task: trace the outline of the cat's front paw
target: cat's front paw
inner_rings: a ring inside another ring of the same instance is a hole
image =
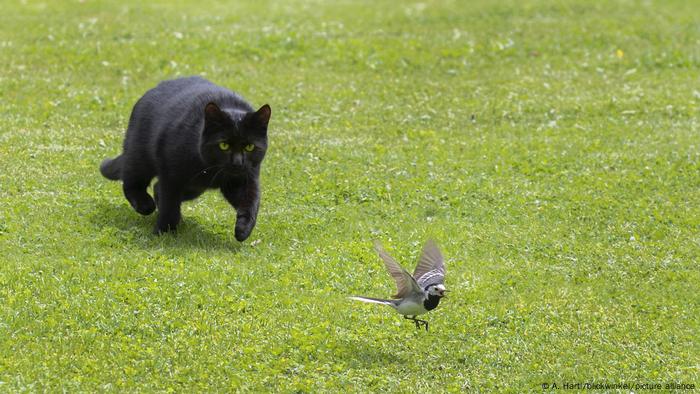
[[[162,225],[157,224],[154,228],[153,233],[155,235],[161,235],[168,232],[175,232],[176,230],[176,225],[168,225],[170,224]]]
[[[161,213],[158,218],[156,225],[153,231],[154,235],[160,235],[167,232],[175,232],[178,225],[180,221],[179,215],[164,215]]]
[[[235,238],[240,242],[245,241],[250,235],[255,225],[255,221],[248,217],[238,216],[235,228]]]
[[[169,227],[161,227],[157,225],[156,225],[153,230],[152,233],[154,235],[162,235],[168,232],[176,230]]]

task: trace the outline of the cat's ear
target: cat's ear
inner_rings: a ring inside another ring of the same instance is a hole
[[[253,114],[253,118],[258,126],[266,129],[268,125],[271,114],[271,109],[269,105],[265,104]]]
[[[213,124],[220,124],[218,125],[224,124],[226,120],[226,116],[215,103],[211,102],[206,105],[204,110],[206,123]]]

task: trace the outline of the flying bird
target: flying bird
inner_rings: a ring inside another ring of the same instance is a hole
[[[379,242],[375,240],[375,249],[384,262],[387,269],[396,282],[398,292],[389,299],[382,299],[358,296],[352,296],[351,299],[371,303],[381,304],[390,306],[403,315],[405,319],[413,320],[419,330],[422,324],[428,332],[428,321],[417,319],[417,316],[424,314],[436,308],[447,290],[444,285],[445,272],[444,259],[435,242],[429,239],[425,245],[416,267],[413,276],[395,261],[383,248]]]

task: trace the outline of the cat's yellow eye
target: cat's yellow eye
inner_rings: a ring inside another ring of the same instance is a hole
[[[228,143],[221,141],[223,142],[219,142],[219,147],[222,151],[226,151],[229,150],[230,146]]]
[[[248,152],[252,152],[255,148],[255,145],[253,144],[249,144],[244,147],[244,150]]]

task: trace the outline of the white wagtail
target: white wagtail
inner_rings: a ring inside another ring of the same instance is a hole
[[[370,303],[376,303],[390,306],[403,315],[405,319],[413,320],[419,330],[422,324],[428,331],[428,321],[417,319],[416,316],[424,314],[436,308],[447,290],[444,285],[444,278],[446,273],[443,257],[434,241],[428,240],[425,245],[413,275],[408,272],[402,267],[384,250],[379,242],[375,242],[375,248],[384,262],[387,269],[396,282],[398,292],[389,300],[357,296],[349,297],[352,299]]]

